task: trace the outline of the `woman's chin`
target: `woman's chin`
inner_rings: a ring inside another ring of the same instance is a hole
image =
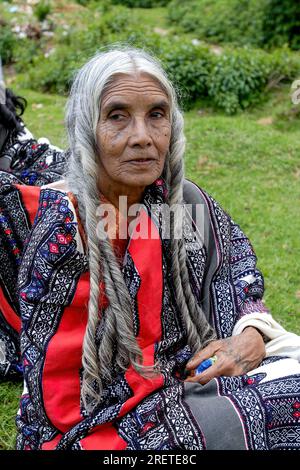
[[[140,187],[144,186],[145,187],[151,185],[160,175],[161,174],[157,172],[145,173],[144,174],[140,172],[139,173],[135,173],[133,172],[130,176],[124,183],[128,186],[136,187]]]

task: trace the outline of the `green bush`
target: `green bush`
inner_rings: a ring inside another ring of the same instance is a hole
[[[58,39],[54,52],[46,58],[41,50],[33,59],[32,64],[28,69],[28,65],[24,64],[24,68],[20,67],[19,72],[26,71],[26,77],[24,85],[38,89],[45,92],[64,94],[68,91],[72,75],[84,62],[98,50],[105,45],[116,41],[123,37],[124,38],[130,37],[131,27],[138,31],[138,27],[130,20],[130,13],[125,7],[114,7],[113,9],[102,15],[100,19],[90,23],[86,30],[74,28],[70,29],[67,35],[62,36]]]
[[[160,48],[156,51],[164,67],[167,71],[169,76],[177,89],[181,106],[185,109],[190,109],[198,98],[207,95],[208,81],[211,72],[212,60],[212,55],[206,46],[194,46],[191,42],[180,38],[176,41],[167,40],[161,43]]]
[[[69,87],[74,71],[84,63],[86,58],[75,51],[70,51],[70,48],[66,46],[61,46],[55,53],[46,58],[41,55],[34,58],[32,66],[28,68],[23,84],[30,88],[39,90],[43,92],[65,94]]]
[[[14,48],[16,44],[16,39],[9,26],[3,25],[5,26],[1,26],[0,31],[0,55],[2,59],[3,64],[7,64],[11,62],[12,61]]]
[[[46,58],[40,53],[31,60],[31,66],[25,65],[27,83],[23,84],[45,92],[64,94],[67,93],[73,73],[90,57],[98,50],[107,45],[120,42],[142,48],[156,55],[161,61],[178,89],[182,106],[187,109],[192,106],[197,97],[206,94],[211,58],[211,54],[206,47],[195,47],[191,42],[180,39],[171,41],[156,34],[152,33],[145,34],[145,31],[137,27],[123,31],[122,22],[125,18],[121,15],[111,28],[110,23],[111,15],[107,15],[105,23],[101,23],[96,27],[91,25],[86,32],[74,30],[68,35],[63,38],[53,54]],[[18,69],[22,72],[22,66]]]
[[[42,45],[42,41],[39,41],[27,38],[23,38],[16,41],[13,53],[13,58],[12,58],[16,72],[21,72],[27,70],[30,65],[34,63],[34,59],[40,56],[40,52]]]
[[[239,46],[248,45],[265,48],[280,47],[287,44],[294,49],[300,49],[300,7],[299,0],[187,0],[183,2],[179,0],[172,0],[168,7],[168,20],[185,32],[193,32],[199,38],[220,43],[231,43]]]
[[[199,98],[209,97],[213,105],[228,114],[233,114],[257,103],[266,98],[269,91],[280,83],[286,81],[290,82],[300,74],[300,62],[297,54],[291,53],[287,48],[279,49],[270,53],[258,49],[248,48],[241,48],[237,49],[227,48],[217,55],[205,46],[195,46],[188,42],[180,40],[176,42],[167,40],[162,47],[158,50],[158,54],[168,72],[171,79],[177,84],[182,96],[181,103],[185,109],[190,109]]]
[[[49,1],[44,1],[46,0],[38,2],[34,9],[34,13],[38,20],[42,22],[43,21],[45,20],[47,16],[51,13],[51,6]]]
[[[113,4],[119,4],[132,8],[137,8],[135,7],[142,8],[149,8],[161,6],[165,6],[171,1],[169,0],[111,0]]]
[[[264,6],[268,0],[186,0],[184,3],[179,0],[173,0],[168,7],[168,17],[171,22],[181,27],[184,32],[194,32],[196,37],[216,42],[222,42],[233,43],[239,45],[244,45],[248,44],[257,47],[263,42],[263,34],[262,27],[264,19]]]
[[[278,46],[285,43],[289,44],[292,49],[300,49],[300,7],[299,0],[268,0],[266,8],[263,27],[265,40],[268,45],[273,46]]]
[[[294,78],[300,70],[298,62],[286,49],[269,54],[260,50],[246,49],[236,49],[238,50],[227,49],[221,55],[216,57],[211,72],[208,82],[208,94],[216,106],[223,109],[228,114],[232,114],[241,109],[244,109],[262,100],[265,94],[272,86],[272,82],[276,85],[281,81]]]
[[[76,4],[77,3],[83,6],[87,6],[90,2],[92,0],[76,0]]]

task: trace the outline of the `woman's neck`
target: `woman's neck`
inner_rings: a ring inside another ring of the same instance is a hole
[[[121,188],[116,188],[112,186],[110,187],[106,187],[100,186],[100,191],[103,196],[108,200],[119,210],[123,212],[124,202],[125,201],[123,198],[123,205],[122,202],[122,198],[126,197],[126,203],[127,209],[134,204],[138,204],[142,202],[144,193],[145,187]]]

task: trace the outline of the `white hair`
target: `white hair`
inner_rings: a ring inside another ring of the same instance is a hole
[[[171,118],[171,138],[163,175],[169,190],[168,201],[170,205],[182,203],[183,195],[185,139],[183,129],[183,117],[177,103],[176,92],[160,63],[145,51],[131,47],[116,45],[103,52],[99,52],[78,71],[72,86],[66,110],[66,121],[70,150],[67,177],[69,187],[78,199],[79,213],[86,230],[90,279],[90,295],[88,309],[88,320],[83,347],[83,373],[81,395],[84,407],[89,413],[100,403],[105,386],[113,380],[115,371],[125,370],[130,363],[141,375],[151,378],[159,369],[159,363],[151,367],[142,366],[142,354],[134,334],[132,301],[117,259],[109,241],[98,239],[96,231],[96,211],[99,204],[99,190],[97,185],[99,170],[99,160],[96,135],[103,93],[112,82],[117,74],[134,74],[143,72],[156,79],[169,99]],[[184,242],[173,237],[171,241],[172,247],[171,267],[176,301],[189,344],[193,352],[199,350],[213,338],[214,334],[192,292],[186,261],[186,253]],[[104,312],[99,304],[100,280],[104,280],[105,292],[109,304]],[[174,215],[172,233],[176,233],[176,214]]]

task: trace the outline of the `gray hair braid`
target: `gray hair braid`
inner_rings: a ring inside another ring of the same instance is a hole
[[[184,174],[183,157],[185,149],[185,140],[183,130],[183,117],[178,110],[178,116],[175,121],[176,125],[173,136],[177,136],[170,144],[170,155],[168,161],[168,167],[166,174],[167,184],[169,188],[169,205],[175,209],[171,221],[171,251],[172,255],[171,260],[171,268],[177,304],[184,324],[187,332],[187,340],[194,354],[215,338],[214,332],[207,320],[204,313],[194,295],[191,288],[189,274],[186,261],[187,255],[183,238],[176,239],[174,235],[177,229],[177,225],[181,225],[183,223],[180,211],[180,205],[183,201],[183,188]]]

